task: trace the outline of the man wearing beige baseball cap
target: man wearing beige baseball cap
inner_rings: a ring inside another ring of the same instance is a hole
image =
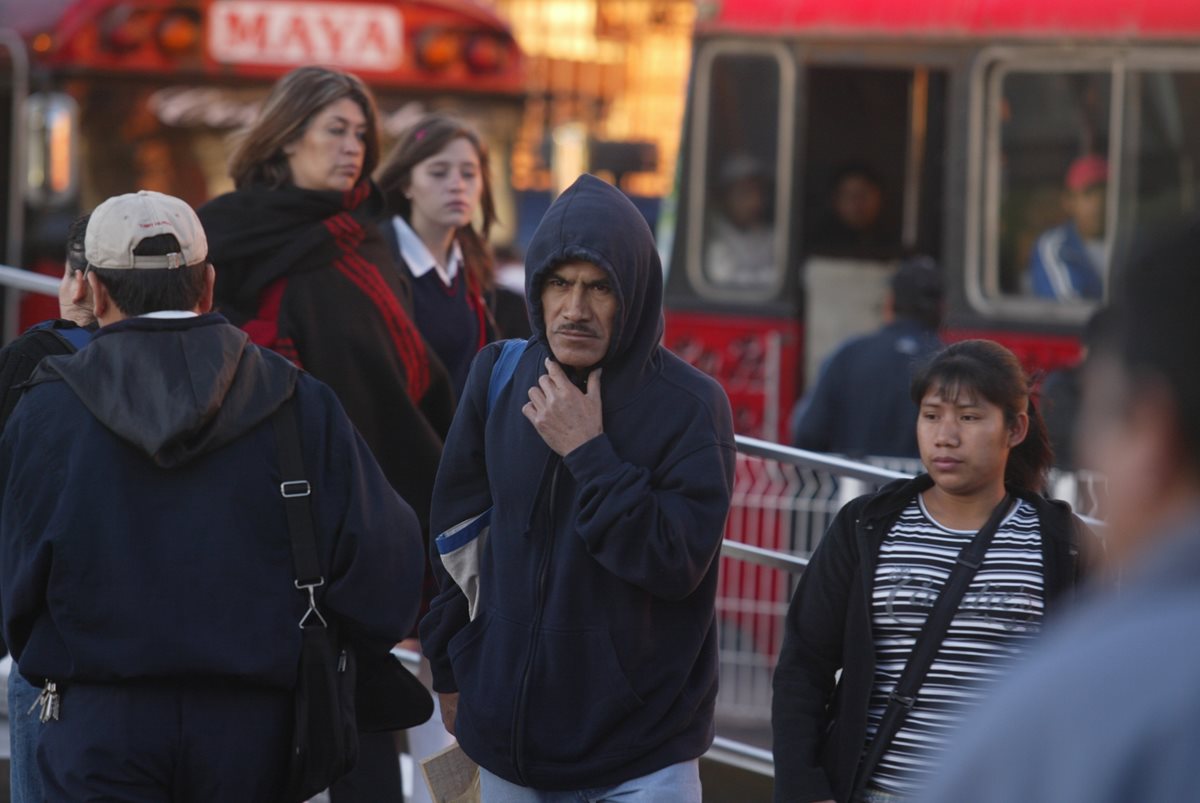
[[[310,597],[297,589],[280,464],[276,414],[295,416],[322,581],[315,598],[319,610],[359,641],[391,645],[406,635],[416,614],[423,568],[420,530],[410,507],[395,494],[330,390],[285,359],[251,344],[246,334],[210,311],[214,277],[203,229],[190,206],[171,196],[142,191],[109,199],[94,210],[84,239],[87,274],[101,328],[85,350],[41,362],[0,439],[0,601],[4,630],[23,675],[42,688],[38,763],[48,801],[256,801],[285,799],[301,630]]]

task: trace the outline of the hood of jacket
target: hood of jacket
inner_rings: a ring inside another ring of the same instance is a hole
[[[541,287],[548,273],[566,262],[587,261],[606,271],[617,291],[618,305],[607,353],[599,366],[604,369],[604,388],[626,385],[631,390],[651,370],[663,332],[662,294],[663,282],[661,262],[652,233],[642,214],[620,190],[590,174],[583,174],[555,200],[541,221],[526,252],[526,290],[532,330],[541,341],[548,343],[541,298]]]
[[[214,313],[185,319],[130,318],[101,328],[87,347],[74,354],[48,358],[40,363],[28,384],[63,380],[99,422],[163,467],[175,467],[232,442],[275,412],[293,394],[299,369],[281,357],[251,345],[248,335]]]

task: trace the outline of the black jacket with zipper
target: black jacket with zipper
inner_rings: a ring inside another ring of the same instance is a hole
[[[802,575],[788,611],[782,648],[775,674],[772,718],[775,762],[775,800],[779,803],[801,803],[831,799],[846,801],[851,793],[866,744],[869,701],[874,681],[875,657],[870,604],[878,554],[883,539],[913,498],[934,484],[927,474],[908,480],[894,481],[875,493],[857,498],[840,510]],[[1065,503],[1009,488],[1012,494],[1030,503],[1037,511],[1042,537],[1045,610],[1052,617],[1079,577],[1078,545],[1086,528]]]

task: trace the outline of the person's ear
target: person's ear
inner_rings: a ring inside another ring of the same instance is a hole
[[[86,281],[93,300],[93,312],[98,320],[104,318],[111,310],[112,302],[107,290],[103,284],[98,278],[94,272],[90,271],[86,273]]]
[[[1012,449],[1023,443],[1028,435],[1029,429],[1029,416],[1027,412],[1020,412],[1009,429],[1008,446]]]
[[[88,300],[90,289],[89,284],[84,271],[72,271],[72,275],[69,284],[71,303],[77,306],[85,304]]]
[[[210,312],[213,307],[213,302],[215,283],[215,270],[212,264],[207,263],[205,273],[205,281],[204,290],[198,306],[198,311],[202,314]]]

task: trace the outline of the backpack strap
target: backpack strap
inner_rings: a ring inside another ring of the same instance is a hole
[[[500,393],[510,382],[520,358],[526,349],[529,341],[518,339],[510,339],[502,342],[500,353],[494,362],[489,382],[487,402],[487,415],[490,416]]]
[[[294,395],[283,404],[272,418],[277,447],[281,480],[279,491],[284,502],[291,544],[295,577],[294,586],[302,593],[306,593],[309,607],[299,623],[301,628],[313,626],[327,627],[327,623],[317,606],[315,591],[326,583],[320,568],[311,505],[311,483],[307,480],[302,451],[300,428],[295,408],[296,403]]]
[[[66,348],[68,353],[77,352],[89,343],[93,335],[92,331],[86,328],[74,325],[66,326],[60,326],[61,320],[56,319],[43,322],[31,327],[29,331],[44,331],[56,337]]]

